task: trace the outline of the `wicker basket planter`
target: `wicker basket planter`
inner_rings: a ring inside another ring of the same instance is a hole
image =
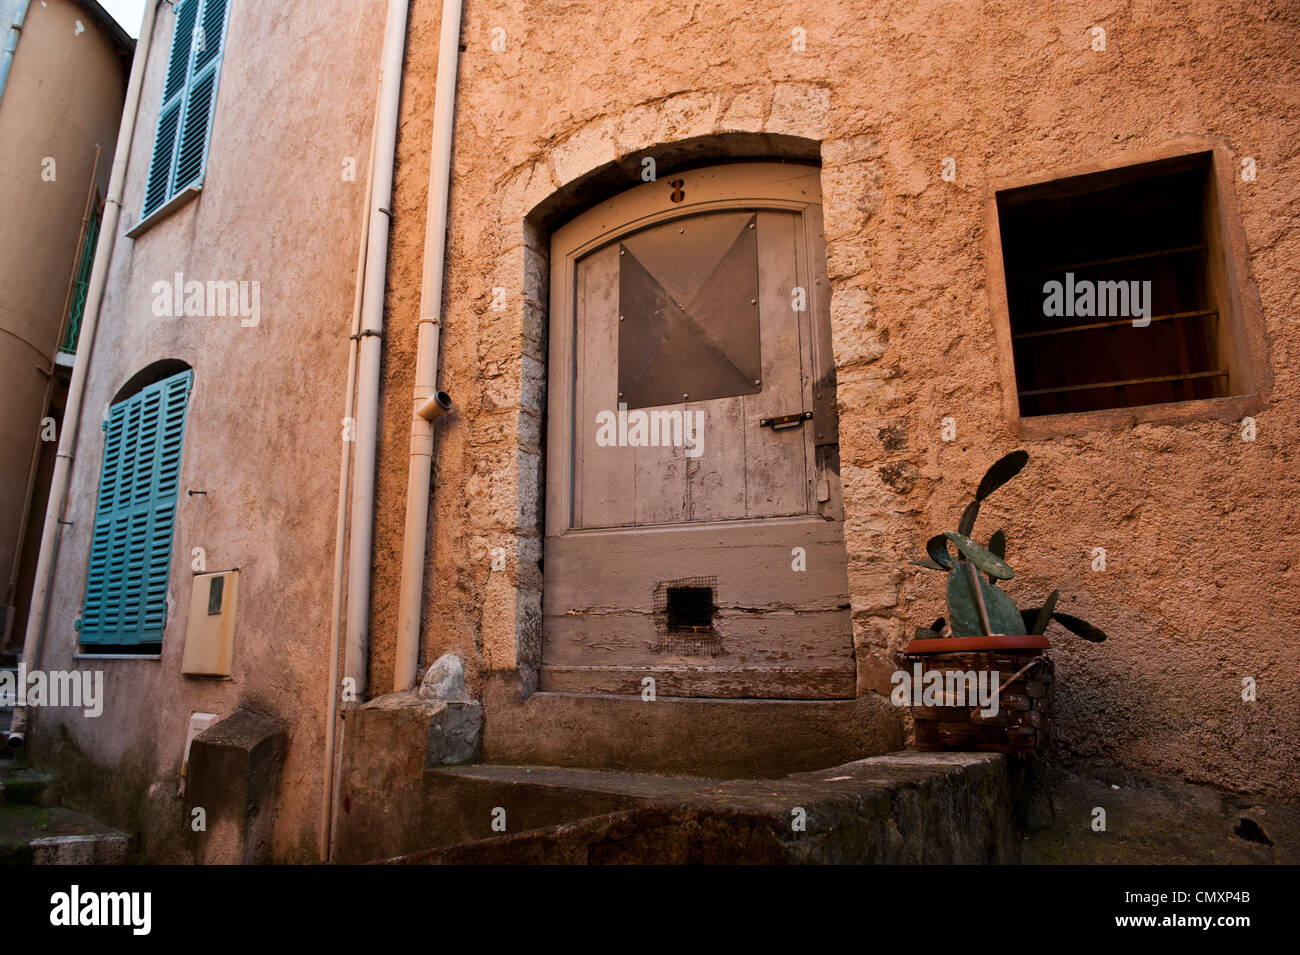
[[[925,671],[996,671],[996,681],[988,685],[1000,688],[997,714],[981,715],[979,706],[933,705],[911,705],[917,749],[929,751],[992,751],[1027,757],[1043,750],[1049,739],[1054,687],[1054,666],[1045,652],[1049,645],[1045,636],[995,636],[914,640],[897,661],[911,671],[918,662]]]

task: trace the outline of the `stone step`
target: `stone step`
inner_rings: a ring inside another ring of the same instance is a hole
[[[407,812],[392,812],[392,799],[384,800],[382,792],[364,793],[354,784],[348,787],[344,812],[352,817],[341,831],[334,858],[339,862],[368,861],[419,847],[442,846],[490,837],[502,831],[534,829],[630,809],[663,799],[672,799],[718,783],[716,779],[561,767],[489,764],[477,764],[424,770],[418,805],[413,798]]]
[[[389,859],[392,864],[617,864],[900,863],[951,864],[1004,863],[1017,861],[1019,840],[1013,826],[1010,785],[1004,757],[996,754],[900,752],[777,780],[735,780],[653,797],[638,807],[522,832],[508,825],[508,832]]]
[[[57,805],[59,798],[58,778],[30,767],[22,765],[9,765],[0,768],[0,806],[22,805],[47,807]]]
[[[84,814],[58,806],[24,805],[2,805],[0,809],[0,864],[52,864],[97,865],[124,864],[127,860],[129,843],[127,834],[111,828]]]
[[[522,831],[633,808],[655,800],[671,798],[717,784],[717,780],[698,777],[669,776],[567,767],[482,764],[427,770],[427,806],[437,817],[450,821],[443,844],[490,837],[502,831]]]
[[[904,745],[899,714],[886,698],[874,694],[854,699],[816,701],[798,700],[662,698],[647,703],[638,696],[536,692],[524,700],[517,683],[494,677],[488,681],[484,697],[483,761],[489,763],[578,767],[633,772],[725,778],[779,778],[793,772],[809,771],[898,750]]]

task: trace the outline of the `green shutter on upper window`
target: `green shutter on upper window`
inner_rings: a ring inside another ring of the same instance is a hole
[[[200,178],[202,173],[210,124],[212,96],[216,75],[209,73],[206,77],[196,82],[191,88],[186,100],[184,122],[177,158],[173,192],[179,191]]]
[[[82,643],[121,646],[160,643],[166,620],[166,600],[179,482],[179,473],[192,371],[186,371],[151,385],[110,408],[83,612],[79,626]]]
[[[169,100],[182,92],[189,74],[193,34],[200,0],[180,0],[175,9],[176,19],[168,63],[168,70],[164,90],[164,101]]]
[[[230,0],[180,0],[176,7],[176,20],[146,189],[142,215],[147,216],[185,188],[202,180],[210,138]]]
[[[181,106],[179,101],[161,111],[159,124],[155,139],[154,150],[150,166],[149,180],[146,188],[143,215],[147,215],[163,204],[170,195],[170,179]]]

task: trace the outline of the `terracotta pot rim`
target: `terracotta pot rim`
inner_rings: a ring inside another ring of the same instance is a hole
[[[931,639],[915,639],[908,645],[905,654],[930,654],[954,652],[990,650],[1044,650],[1050,648],[1050,642],[1045,635],[988,635],[972,637],[955,637]]]

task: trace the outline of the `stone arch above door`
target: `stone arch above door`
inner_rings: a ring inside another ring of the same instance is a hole
[[[542,149],[501,184],[501,222],[527,222],[531,227],[547,230],[591,204],[643,180],[644,158],[655,158],[657,179],[686,166],[741,160],[787,160],[817,163],[821,145],[829,136],[830,90],[816,83],[785,82],[733,90],[704,90],[683,92],[584,121]]]

